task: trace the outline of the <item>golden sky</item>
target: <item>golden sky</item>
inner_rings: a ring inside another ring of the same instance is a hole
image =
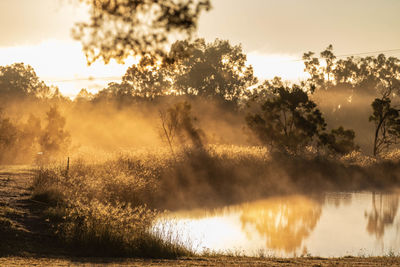
[[[296,80],[304,78],[302,61],[296,61],[304,52],[311,51],[319,52],[332,43],[336,54],[349,54],[396,49],[400,49],[400,0],[266,0],[212,0],[213,9],[201,17],[197,35],[211,41],[216,38],[229,39],[232,44],[241,44],[248,55],[248,61],[254,68],[256,75],[263,79],[281,76],[287,79]],[[57,85],[63,93],[72,96],[84,87],[94,91],[102,88],[109,82],[118,79],[133,61],[129,59],[125,65],[119,65],[114,62],[106,66],[99,61],[90,67],[86,66],[80,43],[72,40],[70,31],[74,23],[87,18],[86,8],[79,4],[77,0],[0,0],[0,65],[7,65],[16,62],[22,62],[32,65],[39,76],[49,84]],[[86,81],[78,80],[90,77],[107,77],[105,78]],[[389,55],[400,56],[400,51],[387,53]]]

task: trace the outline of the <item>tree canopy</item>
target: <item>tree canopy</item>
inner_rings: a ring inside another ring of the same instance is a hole
[[[157,96],[168,95],[180,95],[197,96],[207,98],[219,99],[225,101],[237,102],[241,97],[245,95],[248,88],[257,83],[257,78],[254,76],[252,67],[246,64],[246,56],[243,52],[241,46],[232,46],[229,42],[218,39],[211,43],[206,43],[204,39],[198,39],[192,42],[186,41],[178,41],[173,44],[166,58],[162,61],[157,60],[155,57],[148,55],[142,57],[139,63],[132,66],[127,70],[120,84],[110,84],[106,91],[113,96],[137,96],[151,99]]]
[[[308,94],[296,85],[290,87],[282,85],[280,88],[265,88],[272,91],[273,95],[267,98],[261,107],[261,113],[249,114],[246,118],[247,124],[250,129],[258,138],[263,143],[271,147],[272,149],[285,150],[297,153],[317,139],[320,133],[327,127],[321,113],[314,102],[308,98]]]
[[[168,57],[176,59],[174,64],[177,75],[175,87],[180,94],[195,95],[206,97],[220,98],[232,101],[238,101],[245,93],[248,88],[257,83],[257,79],[254,75],[252,66],[246,64],[247,57],[243,52],[241,46],[233,46],[227,41],[217,39],[212,43],[207,44],[203,39],[199,39],[192,43],[185,41],[176,42],[172,47]]]
[[[13,63],[15,64],[4,66],[0,66],[0,96],[9,98],[12,97],[34,97],[43,98],[51,96],[52,92],[51,88],[47,86],[44,82],[39,79],[34,70],[30,65],[26,65],[22,63]]]
[[[189,38],[197,27],[199,17],[202,11],[206,11],[210,9],[211,5],[209,0],[121,0],[79,0],[85,3],[90,7],[90,17],[89,22],[78,22],[73,30],[73,34],[76,39],[81,41],[89,65],[100,58],[106,63],[112,58],[121,61],[130,56],[150,54],[157,55],[164,55],[168,45],[178,37]]]
[[[314,52],[304,53],[303,58],[305,66],[305,70],[310,76],[308,82],[313,84],[319,89],[331,90],[346,89],[350,92],[358,92],[382,95],[384,97],[389,97],[394,93],[400,93],[400,60],[395,57],[386,57],[383,53],[377,56],[357,57],[352,56],[342,59],[338,59],[333,53],[333,48],[331,44],[326,50],[320,53],[320,59],[316,57]]]

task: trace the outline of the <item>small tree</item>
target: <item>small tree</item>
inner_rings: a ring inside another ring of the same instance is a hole
[[[360,148],[354,143],[355,136],[355,132],[351,129],[346,130],[341,126],[336,129],[332,129],[330,133],[322,133],[319,137],[321,146],[325,146],[329,151],[335,154],[339,154],[344,155]]]
[[[390,98],[386,98],[380,99],[376,98],[372,103],[373,113],[368,120],[374,122],[375,126],[375,130],[373,152],[374,156],[378,155],[384,150],[388,150],[391,145],[398,143],[398,139],[400,136],[400,117],[399,110],[392,107]]]
[[[161,126],[160,135],[169,145],[172,153],[174,154],[173,147],[174,143],[178,140],[181,144],[185,144],[189,139],[193,145],[197,148],[203,148],[203,131],[195,126],[196,118],[192,116],[191,111],[191,106],[187,101],[177,103],[170,107],[166,111],[160,110],[159,113],[161,122]]]
[[[59,154],[63,152],[66,152],[70,144],[70,135],[64,128],[66,123],[66,119],[60,114],[57,107],[54,106],[46,113],[47,117],[47,124],[43,131],[43,132],[39,141],[42,152],[46,155],[46,157],[50,156],[54,156]]]
[[[274,96],[267,99],[261,107],[261,114],[251,114],[246,117],[246,121],[249,128],[258,138],[264,144],[269,145],[272,149],[287,150],[295,153],[311,143],[319,133],[325,129],[326,125],[321,113],[314,102],[310,100],[307,93],[303,91],[300,87],[295,85],[291,88],[287,87],[282,87],[275,89]]]
[[[5,162],[3,161],[8,161],[7,157],[11,154],[9,152],[13,150],[18,139],[18,130],[16,126],[11,122],[9,118],[7,118],[4,116],[2,111],[0,109],[0,163]]]

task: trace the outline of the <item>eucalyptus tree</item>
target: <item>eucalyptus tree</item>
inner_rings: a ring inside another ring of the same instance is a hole
[[[77,23],[73,29],[73,35],[76,39],[81,41],[88,63],[90,64],[99,59],[107,63],[112,59],[122,61],[129,56],[133,56],[149,54],[161,56],[164,56],[169,44],[178,38],[186,39],[191,37],[197,26],[200,14],[204,11],[210,10],[211,6],[209,0],[103,0],[79,0],[89,6],[90,17],[88,21]]]

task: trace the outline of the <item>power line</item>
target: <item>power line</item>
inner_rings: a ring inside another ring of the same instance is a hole
[[[356,56],[372,54],[383,53],[396,52],[400,52],[400,48],[398,49],[382,50],[376,51],[364,52],[360,53],[344,54],[340,55],[336,55],[335,54],[336,58],[341,58],[345,57]],[[296,60],[291,60],[287,62],[294,61],[303,61],[303,59],[294,59]],[[319,59],[321,59],[321,57],[316,57]]]

